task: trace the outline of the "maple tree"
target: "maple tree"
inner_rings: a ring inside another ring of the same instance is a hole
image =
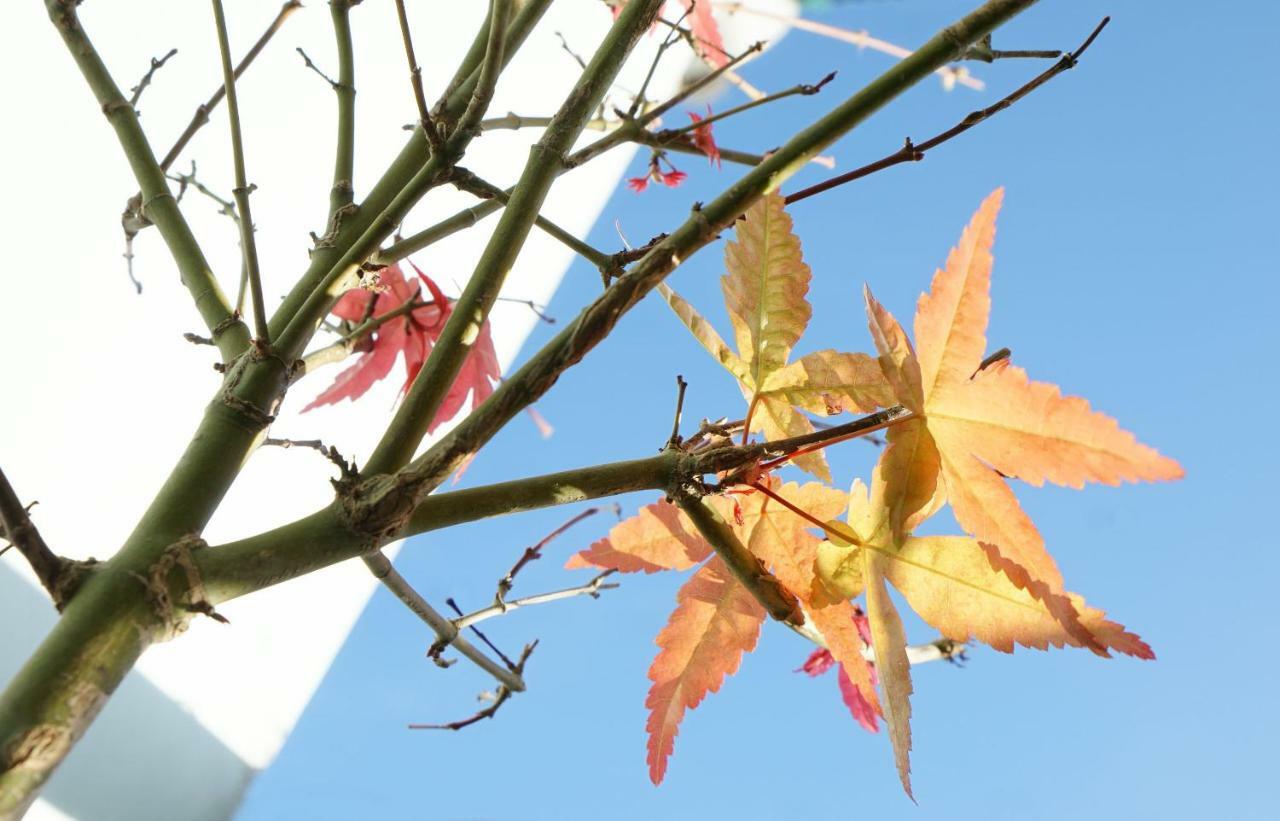
[[[220,383],[186,450],[124,544],[106,561],[75,561],[53,554],[7,479],[0,473],[0,532],[20,550],[62,615],[0,698],[0,816],[22,812],[145,651],[232,600],[356,557],[433,632],[432,659],[454,651],[499,682],[492,705],[444,729],[469,727],[521,691],[532,644],[515,660],[470,643],[464,629],[527,605],[599,593],[610,574],[688,572],[649,669],[647,764],[655,784],[665,776],[684,717],[733,675],[771,618],[818,646],[801,669],[813,676],[836,667],[840,694],[854,721],[873,731],[884,722],[903,786],[910,795],[912,662],[953,656],[972,640],[1003,650],[1069,646],[1152,659],[1151,647],[1068,589],[1038,530],[1019,505],[1010,483],[1081,485],[1175,479],[1182,470],[1088,405],[986,350],[992,250],[1000,190],[983,202],[917,307],[913,339],[867,289],[865,303],[875,354],[822,349],[797,354],[813,312],[807,297],[811,277],[789,205],[899,163],[913,162],[1075,66],[1098,32],[1008,96],[937,136],[815,186],[783,194],[791,176],[909,87],[936,74],[952,84],[968,76],[955,61],[991,58],[990,34],[1035,0],[987,0],[889,67],[882,75],[762,156],[718,145],[713,125],[793,94],[816,94],[830,78],[701,116],[681,128],[661,129],[661,118],[760,51],[726,52],[711,3],[684,0],[660,22],[663,0],[611,2],[614,22],[550,118],[486,118],[502,73],[551,2],[493,0],[471,47],[434,106],[428,107],[403,0],[396,5],[417,115],[402,153],[357,203],[353,184],[355,101],[348,0],[330,4],[339,51],[336,159],[326,230],[270,316],[259,270],[235,81],[298,3],[290,1],[247,60],[233,68],[221,1],[212,0],[224,85],[165,159],[159,162],[134,108],[145,81],[126,99],[94,47],[72,0],[45,0],[51,19],[117,136],[139,187],[123,216],[126,239],[155,226],[209,335],[186,336],[217,351]],[[684,437],[678,409],[672,437],[658,455],[440,493],[441,486],[603,341],[631,309],[655,289],[701,346],[732,376],[744,399],[740,420],[708,421]],[[568,561],[598,574],[579,588],[511,600],[513,578],[551,539],[532,546],[499,583],[493,606],[455,618],[442,615],[397,571],[382,549],[401,538],[484,518],[638,491],[663,494]],[[363,467],[318,444],[338,469],[332,501],[308,515],[232,542],[209,546],[202,535],[300,378],[357,355],[305,409],[359,399],[404,361],[400,397]],[[688,177],[667,156],[682,153],[748,169],[649,243],[608,255],[539,214],[557,177],[626,142],[651,150],[647,172],[625,183],[638,192],[654,181],[674,188]],[[599,268],[605,289],[520,367],[500,376],[491,333],[490,313],[535,226]],[[174,159],[225,98],[235,171],[234,201],[222,204],[238,225],[243,272],[239,298],[226,297],[169,184],[199,187],[193,176],[165,176]],[[501,210],[459,296],[447,297],[427,273],[404,274],[408,256]],[[721,283],[733,345],[664,281],[672,271],[728,232]],[[504,191],[462,164],[472,140],[489,128],[543,128],[517,183]],[[888,440],[868,480],[837,488],[823,449],[878,431]],[[449,184],[483,202],[408,237],[393,234],[420,201]],[[663,100],[649,99],[649,81],[663,55],[684,42],[706,71]],[[648,33],[662,41],[628,110],[604,104],[629,54]],[[889,586],[943,638],[911,646]],[[916,529],[946,506],[964,534],[917,535]],[[590,122],[605,133],[594,142],[577,145]],[[793,467],[809,474],[803,483],[776,474]]]

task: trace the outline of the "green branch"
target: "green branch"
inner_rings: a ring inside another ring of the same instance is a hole
[[[232,146],[235,183],[233,191],[238,217],[236,221],[239,229],[245,277],[248,283],[254,310],[255,330],[258,344],[266,346],[270,342],[252,217],[249,198],[252,188],[248,185],[238,103],[228,35],[222,0],[212,0],[213,9],[223,73]]]
[[[733,484],[743,469],[776,461],[805,447],[838,442],[911,419],[910,413],[897,406],[824,430],[762,444],[730,445],[689,452],[669,448],[652,457],[591,466],[428,496],[416,505],[404,506],[413,486],[385,477],[389,490],[376,499],[371,493],[365,503],[386,502],[387,512],[352,513],[359,502],[350,496],[303,518],[261,534],[199,552],[197,560],[209,602],[217,604],[357,556],[368,555],[390,541],[486,518],[601,498],[642,490],[660,490],[673,496],[690,486],[702,486],[704,477],[715,474],[726,476],[722,483]],[[362,530],[352,525],[358,519],[388,523],[380,529]]]
[[[911,86],[932,74],[979,38],[1034,4],[1037,0],[989,0],[984,5],[931,38],[923,46],[786,143],[716,199],[694,211],[693,215],[654,248],[514,374],[510,375],[479,408],[408,467],[406,479],[419,483],[418,492],[425,496],[526,406],[540,398],[557,380],[611,332],[621,317],[675,268],[729,227],[756,199],[777,188],[807,162]]]
[[[404,466],[411,458],[461,368],[529,234],[569,151],[607,92],[638,39],[650,25],[661,5],[661,0],[633,0],[621,14],[537,144],[531,147],[528,161],[499,222],[425,364],[365,467],[367,475],[390,472]],[[484,111],[474,111],[474,120],[477,124]]]
[[[80,23],[74,0],[44,0],[48,13],[115,133],[140,188],[143,215],[157,227],[179,270],[181,277],[219,350],[224,362],[229,362],[245,350],[249,342],[248,329],[233,314],[229,301],[219,286],[195,237],[177,205],[165,176],[140,125],[135,111],[124,97]]]
[[[682,488],[675,496],[676,502],[738,580],[773,618],[790,625],[799,626],[804,624],[805,618],[799,600],[772,575],[760,560],[745,546],[718,512],[701,495]]]
[[[356,95],[353,46],[349,14],[353,2],[349,0],[331,0],[330,9],[336,44],[339,68],[337,82],[333,85],[337,100],[337,135],[333,179],[330,197],[330,226],[339,218],[339,213],[353,202],[354,186],[355,106]]]
[[[314,249],[312,263],[273,317],[271,327],[280,355],[287,359],[298,355],[333,302],[350,282],[358,266],[370,257],[426,192],[443,181],[451,169],[447,157],[432,153],[420,126],[415,130],[408,143],[354,213],[341,221],[322,247]],[[503,58],[504,67],[549,5],[552,0],[530,0],[507,28]],[[458,116],[474,93],[476,83],[466,82],[455,91],[445,110]],[[466,142],[458,141],[450,147],[455,153],[465,149]],[[436,116],[438,126],[449,120],[447,116]]]

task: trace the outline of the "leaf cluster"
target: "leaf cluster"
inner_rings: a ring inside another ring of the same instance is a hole
[[[765,572],[799,599],[805,618],[799,630],[826,649],[815,665],[839,663],[845,702],[864,726],[883,716],[904,788],[909,793],[911,668],[906,631],[888,587],[895,588],[922,620],[954,642],[978,641],[1000,650],[1072,646],[1148,659],[1155,658],[1148,644],[1067,589],[1041,534],[1018,503],[1010,482],[1065,485],[1175,479],[1183,475],[1177,463],[1149,448],[1079,397],[1064,396],[1056,386],[1032,380],[1004,356],[986,358],[993,242],[1003,191],[998,189],[982,203],[917,305],[913,343],[897,320],[865,289],[865,308],[876,355],[825,350],[791,359],[813,312],[806,297],[811,274],[781,195],[768,194],[746,213],[726,249],[722,288],[734,335],[732,348],[689,303],[664,284],[661,294],[694,337],[736,380],[748,405],[744,428],[772,440],[814,432],[808,415],[901,407],[887,430],[887,443],[867,483],[858,478],[849,494],[828,486],[830,471],[820,450],[801,450],[724,478],[721,494],[706,498]],[[750,578],[729,572],[718,553],[729,547],[666,499],[649,506],[569,561],[569,566],[636,572],[698,569],[678,593],[678,606],[657,639],[660,650],[650,670],[648,764],[653,782],[662,781],[681,719],[736,671],[742,655],[753,650],[766,617]],[[948,504],[964,534],[917,537],[916,529]],[[783,484],[769,473],[789,462],[823,481]]]

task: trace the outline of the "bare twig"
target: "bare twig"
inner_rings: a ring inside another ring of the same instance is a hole
[[[348,462],[334,446],[326,446],[320,439],[306,440],[295,440],[284,438],[267,437],[263,439],[262,445],[279,447],[286,449],[297,447],[315,450],[339,468],[344,478],[352,479],[358,475],[358,470],[354,462]]]
[[[451,621],[428,604],[394,568],[391,563],[380,550],[364,557],[364,562],[374,576],[394,595],[431,628],[445,645],[451,646],[497,680],[501,685],[514,692],[521,692],[526,688],[520,675],[493,661],[461,635]]]
[[[441,136],[429,112],[422,81],[421,68],[416,59],[404,0],[396,0],[396,9],[410,75],[411,85],[419,116],[419,122],[434,150],[442,144]]]
[[[270,340],[260,274],[249,196],[253,189],[247,182],[234,72],[231,61],[229,41],[222,0],[212,0],[216,28],[224,77],[235,172],[235,187],[233,191],[237,209],[244,265],[254,310],[255,331],[258,344],[265,347],[270,345]]]
[[[131,88],[131,96],[129,100],[130,105],[136,107],[144,91],[151,83],[157,71],[165,65],[179,51],[174,47],[161,58],[151,58],[149,69],[140,80],[138,84]]]
[[[998,50],[992,48],[992,35],[988,34],[968,49],[960,58],[980,61],[990,63],[1000,59],[1056,59],[1062,56],[1062,50]]]
[[[170,149],[160,163],[161,169],[168,170],[198,130],[209,122],[209,115],[217,106],[225,95],[226,85],[217,88],[207,101],[198,107],[189,124]],[[302,7],[300,0],[289,0],[282,5],[276,16],[263,33],[236,66],[233,75],[236,80],[245,72],[274,36],[293,12]]]
[[[492,718],[513,693],[512,689],[503,684],[498,687],[490,706],[479,711],[468,718],[444,724],[409,724],[408,729],[431,729],[457,731],[485,719]],[[519,660],[514,666],[514,672],[517,676],[522,675],[525,664],[539,642],[535,641],[524,648]]]
[[[1075,67],[1079,59],[1109,22],[1110,18],[1106,17],[1095,28],[1083,44],[1070,54],[1063,55],[1057,63],[995,104],[971,113],[954,126],[917,145],[908,138],[901,149],[879,160],[788,195],[785,200],[788,204],[799,201],[898,164],[923,160],[928,151],[961,134],[1014,104],[1060,74]]]
[[[29,508],[23,506],[4,473],[0,469],[0,536],[10,542],[10,547],[16,547],[27,561],[59,610],[68,596],[61,586],[63,573],[69,562],[53,553],[45,542],[29,516]],[[10,548],[0,549],[0,556]]]
[[[507,613],[523,607],[551,602],[584,595],[597,599],[601,591],[620,587],[619,583],[604,583],[604,580],[615,573],[615,569],[609,569],[602,572],[585,584],[561,590],[504,601],[461,616],[453,621],[458,628],[472,627],[475,623]]]
[[[691,6],[684,11],[658,47],[640,87],[634,96],[632,104],[626,113],[624,119],[633,119],[641,107],[645,105],[645,94],[666,51],[679,40],[678,31],[678,26],[691,11]]]
[[[688,133],[760,106],[793,96],[811,96],[817,94],[837,76],[833,70],[815,84],[798,84],[785,90],[764,96],[710,115],[680,128],[670,129],[668,133],[681,134]],[[662,134],[668,132],[656,132]]]
[[[912,50],[872,36],[866,30],[858,31],[845,29],[817,21],[795,16],[780,14],[746,6],[740,2],[717,2],[716,6],[735,13],[743,13],[784,23],[794,28],[851,44],[861,49],[870,49],[900,59],[906,58],[912,54]],[[935,71],[946,85],[959,84],[981,92],[985,87],[983,82],[969,75],[967,71],[950,66],[942,66]]]
[[[302,47],[295,47],[295,51],[300,55],[304,62],[304,66],[312,71],[320,77],[334,89],[338,89],[341,85],[321,69],[316,64]]]
[[[478,628],[470,625],[470,630],[495,654],[499,657],[509,670],[515,670],[515,663],[492,641]],[[439,640],[428,652],[429,657],[438,657],[447,645]],[[447,605],[461,618],[465,613],[451,596],[445,600]]]
[[[505,597],[513,587],[515,578],[520,571],[531,562],[540,559],[542,550],[555,539],[580,522],[597,514],[606,508],[591,507],[575,515],[547,535],[537,543],[527,548],[516,562],[498,584],[493,606],[501,608],[510,604],[505,602]],[[618,514],[621,508],[615,504],[608,507]]]
[[[677,386],[677,399],[671,435],[665,444],[664,449],[669,449],[678,448],[681,443],[680,429],[683,405],[688,384],[679,373],[676,378]]]

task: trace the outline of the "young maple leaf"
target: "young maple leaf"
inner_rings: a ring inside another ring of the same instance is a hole
[[[900,324],[865,290],[867,309],[883,372],[898,400],[917,416],[888,430],[889,446],[879,463],[887,484],[883,494],[894,539],[899,539],[948,501],[963,529],[977,538],[990,563],[1045,605],[1076,642],[1105,656],[1111,636],[1095,636],[1063,587],[1062,576],[1035,527],[1019,505],[1004,477],[1021,479],[1039,487],[1045,480],[1078,489],[1086,480],[1115,485],[1123,481],[1175,479],[1183,474],[1178,464],[1137,441],[1108,416],[1091,410],[1084,398],[1062,396],[1057,386],[1031,381],[1020,367],[1006,366],[981,370],[990,304],[989,291],[995,221],[1003,193],[998,189],[983,202],[917,308],[915,327],[918,357]]]
[[[712,13],[712,3],[708,0],[683,0],[688,16],[688,22],[692,32],[698,54],[713,68],[721,68],[731,60],[726,50],[717,24]]]
[[[693,144],[708,157],[710,163],[719,168],[721,167],[721,154],[715,141],[713,133],[713,126],[710,122],[695,128],[693,132]],[[702,116],[689,110],[688,115],[694,123],[699,123],[703,120]],[[711,117],[712,112],[709,103],[707,109],[707,118]]]
[[[658,640],[663,649],[649,672],[653,685],[649,695],[649,761],[651,778],[657,783],[664,775],[680,720],[710,692],[717,690],[725,675],[735,672],[741,655],[752,650],[765,615],[748,590],[729,574],[718,556],[703,566],[678,593],[679,605]],[[809,619],[833,655],[850,674],[855,689],[873,712],[879,709],[871,673],[854,620],[856,611],[848,601],[814,601],[808,594],[822,585],[814,574],[819,539],[808,531],[812,524],[759,492],[740,498],[741,522],[730,527],[760,562],[772,569],[783,586],[797,593]],[[566,568],[587,567],[649,573],[664,569],[685,570],[698,564],[713,553],[680,509],[662,500],[614,527],[606,537],[570,559]],[[845,494],[815,483],[775,487],[775,491],[818,519],[837,517],[848,502]],[[728,521],[732,521],[733,500],[718,496],[711,501]],[[695,641],[698,636],[712,643],[712,635],[733,638],[727,647],[703,646]]]
[[[418,277],[432,295],[432,301],[381,324],[360,344],[367,346],[359,359],[336,377],[335,382],[304,408],[302,412],[346,399],[356,400],[389,374],[398,356],[403,352],[406,376],[401,392],[407,392],[423,365],[452,310],[452,303],[425,273],[413,266]],[[460,371],[428,428],[429,433],[456,415],[470,395],[473,409],[491,395],[500,370],[489,326],[486,320]],[[407,281],[398,264],[379,270],[380,293],[372,293],[363,289],[349,290],[335,304],[331,313],[345,320],[358,324],[367,317],[381,317],[419,298],[421,291]],[[376,300],[371,315],[368,310],[370,299]]]
[[[700,57],[714,68],[718,68],[728,63],[730,58],[724,47],[722,38],[712,12],[711,0],[683,0],[690,30],[694,39],[695,49]],[[605,0],[615,21],[625,8],[628,0]],[[651,34],[657,24],[656,20],[650,30]]]
[[[835,399],[844,410],[868,411],[894,404],[893,392],[875,360],[864,354],[822,350],[788,363],[791,351],[810,321],[811,309],[805,297],[811,276],[780,194],[774,193],[764,196],[748,210],[735,229],[736,240],[726,245],[725,259],[727,271],[721,282],[738,349],[733,352],[709,323],[694,308],[664,283],[658,286],[660,293],[702,346],[737,379],[748,404],[752,431],[761,431],[768,440],[813,432],[814,427],[798,409],[825,415]],[[799,456],[794,462],[801,468],[829,482],[831,477],[823,454],[819,451]]]
[[[801,667],[795,672],[804,672],[812,678],[825,673],[833,667],[838,667],[838,686],[842,700],[856,722],[869,732],[879,733],[878,713],[875,707],[867,701],[863,693],[852,681],[843,665],[837,665],[834,657],[830,651],[823,647],[812,652]],[[866,617],[859,607],[853,606],[855,625],[864,644],[869,647],[872,642],[870,627]],[[870,665],[872,685],[877,683],[874,665]]]

